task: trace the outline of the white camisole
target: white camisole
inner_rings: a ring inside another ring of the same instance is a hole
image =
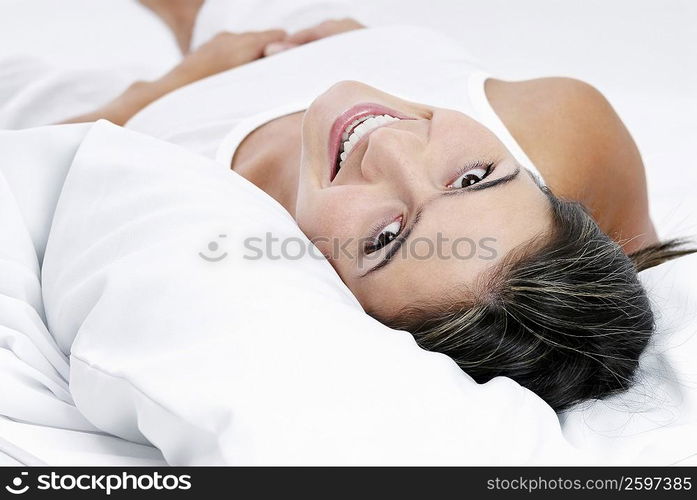
[[[430,29],[410,26],[393,26],[356,30],[317,41],[213,76],[181,88],[161,98],[140,111],[125,125],[129,128],[173,142],[215,159],[228,168],[236,149],[248,134],[264,124],[279,117],[306,109],[314,99],[338,81],[347,80],[359,81],[404,99],[437,107],[453,109],[469,115],[487,127],[501,140],[518,162],[542,179],[538,171],[489,104],[484,88],[488,74],[480,69],[459,43]]]

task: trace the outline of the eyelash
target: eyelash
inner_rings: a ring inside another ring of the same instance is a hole
[[[397,219],[393,219],[388,221],[384,220],[375,225],[371,230],[370,242],[366,242],[364,246],[364,250],[366,254],[373,253],[388,245],[397,238],[404,228],[403,219],[403,215]],[[456,180],[468,172],[478,169],[483,169],[485,172],[477,182],[471,185],[475,185],[488,177],[494,171],[494,162],[487,163],[478,161],[460,169],[454,179]],[[386,228],[397,220],[401,221],[399,230],[390,241],[380,246],[376,245],[375,243]],[[454,181],[448,184],[448,188],[453,189],[467,189],[468,186],[458,188],[453,186]]]
[[[404,226],[403,222],[404,222],[403,216],[400,216],[395,219],[381,221],[371,229],[369,241],[365,243],[364,248],[365,253],[368,254],[373,253],[388,245],[390,243],[401,234]],[[392,224],[399,221],[400,225],[399,231],[395,234],[394,238],[387,243],[381,246],[377,246],[375,243],[384,230]]]
[[[448,185],[449,188],[454,189],[467,189],[468,186],[462,187],[454,187],[453,183],[462,176],[472,171],[477,169],[481,169],[485,171],[481,178],[476,183],[483,181],[485,179],[493,172],[495,164],[492,162],[487,162],[477,161],[460,169],[460,170],[454,178]]]

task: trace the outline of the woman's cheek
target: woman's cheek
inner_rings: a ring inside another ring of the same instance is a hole
[[[361,225],[363,218],[360,212],[360,203],[357,203],[357,198],[346,190],[338,189],[327,189],[322,195],[315,197],[312,204],[304,207],[302,211],[298,213],[298,224],[303,231],[324,255],[328,253],[334,258],[345,258],[355,253],[358,241],[362,236]]]

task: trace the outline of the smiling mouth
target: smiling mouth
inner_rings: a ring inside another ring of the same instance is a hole
[[[330,148],[332,161],[330,172],[330,183],[334,179],[347,160],[352,151],[356,149],[357,145],[376,129],[400,120],[412,119],[383,106],[375,104],[360,104],[350,109],[337,118],[332,127]]]

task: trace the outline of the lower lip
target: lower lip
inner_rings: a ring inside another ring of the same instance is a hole
[[[386,114],[401,119],[407,119],[410,118],[394,110],[378,104],[370,103],[361,103],[350,108],[340,115],[334,122],[330,130],[329,139],[329,182],[333,180],[337,172],[338,160],[338,154],[342,141],[343,132],[348,126],[356,120],[363,118],[369,115],[382,115]]]

